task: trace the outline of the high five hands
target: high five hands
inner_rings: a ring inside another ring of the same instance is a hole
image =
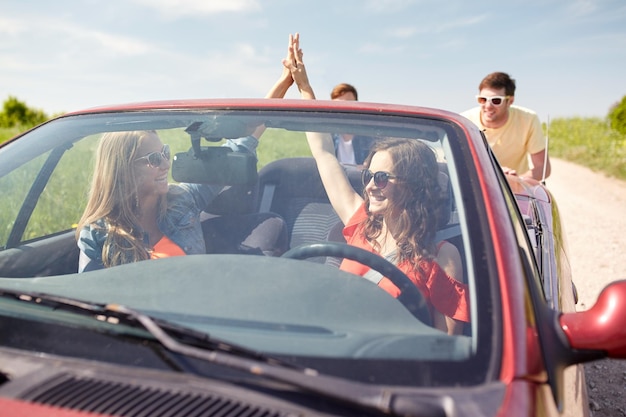
[[[282,60],[283,67],[287,69],[291,74],[292,78],[298,87],[302,98],[307,99],[315,99],[315,95],[309,81],[305,66],[303,62],[303,52],[299,45],[299,32],[294,35],[290,34],[289,37],[289,41],[287,57]]]

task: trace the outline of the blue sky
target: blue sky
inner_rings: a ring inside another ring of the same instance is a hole
[[[309,76],[319,99],[327,97],[334,84],[346,81],[357,86],[360,100],[436,107],[458,112],[474,106],[478,83],[487,72],[505,71],[517,80],[516,104],[535,110],[543,121],[559,117],[605,117],[610,107],[626,94],[626,2],[622,0],[475,0],[291,0],[0,0],[0,101],[11,95],[50,114],[107,104],[163,99],[218,97],[263,97],[280,73],[289,33],[299,32]],[[286,96],[298,98],[295,87]]]

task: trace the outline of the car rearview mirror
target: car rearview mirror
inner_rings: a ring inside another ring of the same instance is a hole
[[[174,180],[179,182],[230,185],[244,185],[254,183],[257,179],[256,159],[254,155],[241,152],[233,152],[229,147],[215,146],[202,147],[198,155],[192,147],[188,152],[177,153],[174,157],[172,164],[172,176]]]

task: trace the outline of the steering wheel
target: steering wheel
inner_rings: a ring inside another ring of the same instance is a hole
[[[305,259],[315,257],[323,257],[328,256],[345,258],[356,261],[373,269],[379,272],[384,276],[387,277],[400,289],[401,293],[397,298],[414,316],[427,325],[432,326],[432,318],[426,302],[421,292],[405,274],[393,264],[384,258],[372,252],[353,246],[343,243],[325,242],[319,243],[307,244],[293,248],[283,254],[282,257],[293,259]]]

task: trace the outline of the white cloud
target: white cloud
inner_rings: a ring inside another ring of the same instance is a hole
[[[399,28],[395,28],[390,30],[388,33],[390,37],[404,39],[412,37],[416,32],[417,34],[417,29],[414,27],[401,27]]]
[[[615,0],[609,5],[604,5],[600,2],[591,0],[577,0],[567,5],[565,12],[565,20],[575,24],[583,22],[588,25],[593,25],[594,27],[601,28],[605,25],[616,24],[623,28],[623,23],[626,16],[626,4],[619,0]]]
[[[92,51],[102,50],[112,53],[126,56],[146,54],[156,49],[153,45],[142,40],[87,28],[58,19],[38,18],[31,18],[25,19],[0,19],[0,33],[5,33],[11,36],[35,36],[39,39],[55,39],[55,47],[64,42],[77,46],[86,46]],[[37,32],[28,31],[28,27],[37,27]]]
[[[73,36],[74,38],[84,40],[91,40],[100,45],[107,51],[129,56],[132,55],[141,55],[157,49],[148,43],[140,40],[104,32],[90,30],[78,27],[69,27],[65,28],[65,32]]]
[[[477,16],[464,17],[459,19],[453,19],[437,26],[433,28],[434,31],[441,32],[446,32],[462,28],[470,27],[475,26],[484,21],[487,20],[487,15],[479,15]]]
[[[435,23],[420,25],[420,27],[414,26],[399,27],[390,29],[387,31],[387,35],[392,38],[403,39],[408,39],[420,34],[430,34],[437,33],[454,32],[469,27],[473,27],[478,25],[482,22],[487,20],[487,15],[479,15],[475,16],[465,17],[462,18],[449,20],[442,23]]]
[[[180,56],[178,61],[185,60],[189,78],[196,78],[204,84],[217,83],[222,83],[226,80],[253,90],[264,92],[271,84],[273,76],[278,77],[281,69],[278,62],[274,64],[268,62],[268,58],[258,52],[253,45],[241,43],[225,51],[215,51],[209,56],[203,58],[190,60]]]
[[[229,12],[248,12],[260,10],[261,6],[257,0],[132,0],[137,4],[157,10],[162,15],[169,18],[175,18],[184,16],[207,15]]]
[[[361,53],[368,54],[391,55],[401,53],[405,51],[405,47],[400,45],[396,45],[390,46],[385,44],[379,43],[369,42],[371,43],[366,43],[359,47],[358,50]]]
[[[6,35],[14,36],[24,32],[28,29],[28,26],[23,22],[19,20],[13,19],[8,19],[0,17],[0,34],[8,34]]]
[[[30,61],[24,60],[22,55],[14,54],[0,54],[0,67],[4,71],[9,72],[26,74],[44,70],[46,66],[46,64],[37,65]]]
[[[594,0],[577,0],[569,4],[568,10],[576,17],[586,16],[594,12],[597,8]]]
[[[406,9],[412,5],[417,1],[413,0],[368,0],[365,4],[365,9],[372,13],[394,13]]]

